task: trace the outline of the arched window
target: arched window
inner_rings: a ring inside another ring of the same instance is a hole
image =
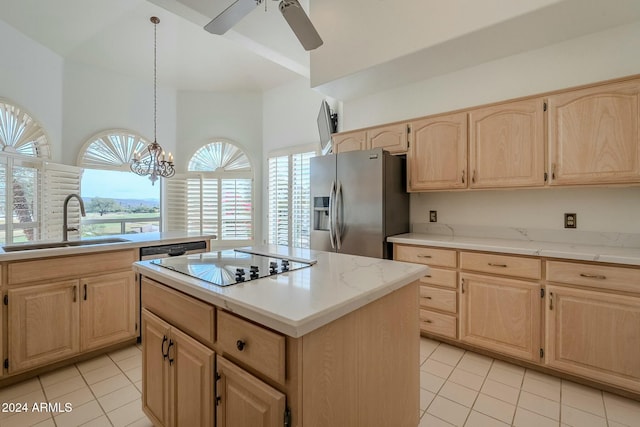
[[[248,156],[232,141],[216,139],[197,150],[188,163],[187,184],[187,227],[189,231],[216,234],[219,240],[228,241],[253,239],[253,173]]]
[[[160,186],[152,186],[148,178],[132,173],[129,165],[135,151],[141,153],[149,143],[145,138],[129,130],[113,129],[98,133],[89,138],[79,152],[77,164],[84,168],[81,183],[81,194],[85,204],[87,215],[82,221],[82,236],[95,236],[147,232],[160,230],[161,219],[160,208]]]
[[[42,214],[43,204],[49,204],[54,195],[43,190],[41,177],[44,172],[44,161],[50,157],[49,143],[44,129],[31,115],[18,106],[0,98],[0,218],[4,220],[0,224],[0,243],[14,243],[40,239],[43,234]],[[45,199],[42,194],[50,196]]]

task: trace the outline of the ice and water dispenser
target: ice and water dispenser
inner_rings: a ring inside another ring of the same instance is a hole
[[[329,230],[330,217],[329,206],[329,197],[314,197],[313,203],[314,203],[314,215],[313,230]]]

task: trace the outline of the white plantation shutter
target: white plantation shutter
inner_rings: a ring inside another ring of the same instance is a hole
[[[268,190],[268,240],[269,244],[287,245],[295,247],[310,248],[311,211],[310,188],[310,159],[316,155],[317,151],[304,151],[291,154],[271,157],[268,160],[269,175]]]
[[[190,160],[186,182],[186,230],[191,231],[216,235],[218,240],[225,241],[244,241],[253,239],[253,176],[248,158],[239,148],[227,141],[218,141],[206,145],[197,151]]]
[[[163,230],[168,231],[182,231],[187,230],[187,215],[186,215],[188,199],[187,194],[187,180],[185,175],[176,175],[170,179],[163,179],[163,193],[162,193],[164,208],[162,217],[163,221]]]
[[[269,172],[268,183],[268,240],[269,244],[288,245],[289,243],[289,182],[289,156],[280,156],[267,159]]]
[[[43,173],[44,177],[42,186],[43,188],[43,207],[42,218],[44,219],[43,226],[42,238],[47,239],[58,240],[62,238],[63,212],[63,206],[65,198],[70,194],[80,194],[80,178],[82,169],[77,167],[46,162]],[[68,212],[68,225],[80,229],[80,224],[81,218],[79,205],[77,200],[70,201]],[[79,232],[69,232],[69,237],[75,237],[79,236]]]

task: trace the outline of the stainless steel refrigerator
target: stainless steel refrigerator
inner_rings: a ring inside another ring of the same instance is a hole
[[[406,161],[403,157],[393,156],[380,148],[366,151],[355,151],[312,158],[310,162],[311,182],[311,194],[313,210],[313,223],[311,233],[311,249],[382,258],[392,258],[392,250],[386,240],[388,236],[409,232],[409,195],[406,191]]]

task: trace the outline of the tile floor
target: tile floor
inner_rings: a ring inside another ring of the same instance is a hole
[[[60,369],[23,382],[0,389],[0,427],[55,426],[129,426],[144,427],[152,425],[142,411],[140,398],[142,367],[141,349],[137,346],[132,346]],[[42,402],[59,403],[58,407],[53,407],[54,411],[34,411],[33,406]],[[27,404],[28,412],[15,413],[15,406],[8,406],[12,403],[22,405]],[[65,412],[65,404],[70,404],[71,411]]]
[[[516,426],[555,427],[640,427],[640,402],[631,400],[523,368],[422,337],[420,348],[421,359],[420,374],[420,397],[421,419],[418,427],[460,426],[471,427]],[[29,411],[25,413],[0,412],[0,427],[55,426],[152,426],[141,410],[140,396],[141,382],[141,351],[137,345],[91,359],[0,390],[0,405],[26,402],[30,410],[34,403],[46,402],[59,403],[62,410],[65,403],[70,403],[73,411],[58,413]]]
[[[459,426],[472,427],[514,426],[531,427],[561,426],[586,427],[640,427],[640,402],[632,400],[497,360],[422,337],[420,352],[421,356],[420,377],[420,400],[421,418],[419,427]]]

